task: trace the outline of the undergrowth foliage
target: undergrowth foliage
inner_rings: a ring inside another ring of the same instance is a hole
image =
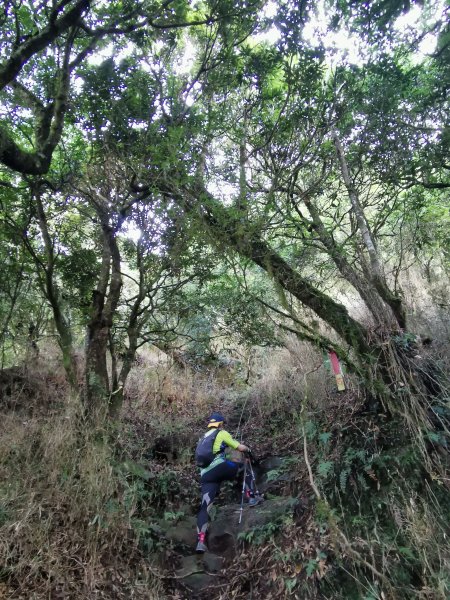
[[[285,491],[300,498],[301,503],[295,519],[243,537],[244,553],[233,565],[231,587],[219,597],[247,598],[250,592],[256,597],[353,599],[358,600],[398,599],[445,600],[450,594],[450,561],[449,526],[450,522],[448,432],[446,419],[449,393],[444,378],[440,377],[440,396],[430,398],[421,392],[408,390],[410,405],[418,405],[406,415],[375,403],[354,378],[346,377],[347,391],[339,394],[333,390],[333,379],[324,369],[317,354],[303,353],[302,344],[290,348],[290,356],[282,351],[253,387],[246,409],[262,439],[270,438],[279,452],[299,453],[296,461],[288,461],[286,471],[288,483]],[[438,421],[434,417],[436,412],[442,416]]]
[[[4,430],[0,440],[0,555],[4,558],[0,572],[0,593],[19,599],[36,599],[61,596],[77,599],[95,598],[132,598],[152,600],[167,598],[165,580],[169,578],[156,566],[171,554],[157,525],[160,519],[174,523],[186,510],[195,511],[198,502],[195,469],[192,463],[191,448],[209,411],[216,407],[222,390],[212,374],[178,370],[166,362],[143,360],[136,364],[130,378],[122,422],[106,427],[94,427],[79,416],[83,413],[79,398],[70,395],[63,378],[59,380],[57,403],[54,396],[45,400],[44,392],[55,377],[41,363],[39,373],[29,370],[20,371],[19,384],[8,393],[1,417]]]
[[[0,439],[1,498],[0,517],[0,553],[3,558],[0,576],[7,593],[16,598],[45,598],[54,597],[87,598],[139,598],[151,600],[164,597],[160,583],[152,573],[140,550],[138,537],[133,530],[132,518],[136,501],[136,491],[125,486],[117,471],[109,439],[110,432],[83,427],[76,417],[80,410],[77,400],[67,398],[67,409],[58,414],[52,414],[46,417],[25,419],[11,412],[1,415],[4,432]]]
[[[409,403],[420,402],[413,420],[405,422],[404,416],[372,400],[355,377],[346,376],[347,391],[338,393],[323,356],[291,338],[285,348],[257,354],[248,386],[235,383],[232,371],[221,375],[209,369],[196,372],[149,360],[137,364],[132,372],[121,422],[107,428],[89,426],[80,417],[80,402],[65,391],[45,409],[41,394],[38,411],[24,409],[24,398],[9,398],[2,412],[3,434],[0,439],[0,553],[4,559],[0,573],[0,589],[14,598],[133,598],[142,599],[187,598],[181,581],[172,578],[177,558],[163,531],[185,517],[194,515],[198,507],[198,475],[192,461],[192,450],[209,411],[220,408],[230,417],[230,431],[249,443],[257,458],[283,457],[283,462],[268,472],[269,494],[292,496],[295,506],[290,516],[282,516],[239,536],[239,551],[208,598],[279,598],[347,600],[446,600],[450,591],[449,495],[447,431],[448,387],[441,377],[438,397],[411,396]],[[225,487],[217,503],[236,502],[233,490]]]

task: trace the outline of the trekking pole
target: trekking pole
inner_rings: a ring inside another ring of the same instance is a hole
[[[246,479],[247,463],[246,459],[244,465],[243,482],[242,486],[241,503],[240,509],[239,524],[240,524],[242,520],[243,508],[245,491]]]
[[[255,488],[254,492],[259,496],[261,495],[257,487],[256,480],[253,469],[252,464],[250,457],[249,456],[248,461],[251,475],[253,483]]]

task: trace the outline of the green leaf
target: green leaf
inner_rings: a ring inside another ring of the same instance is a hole
[[[416,557],[410,547],[400,546],[402,547],[398,547],[398,549],[399,553],[409,559],[414,560],[416,559]]]
[[[295,587],[297,584],[297,578],[294,577],[289,579],[285,578],[284,581],[285,586],[288,591],[288,592],[292,592],[292,591]]]
[[[320,442],[325,445],[328,443],[331,437],[331,432],[323,432],[318,436]]]
[[[306,567],[306,571],[307,577],[311,577],[317,570],[318,568],[318,564],[316,560],[314,559],[310,559],[307,564]]]
[[[327,477],[333,470],[334,466],[334,462],[328,461],[322,461],[318,463],[318,468],[317,470],[319,475],[323,477]]]

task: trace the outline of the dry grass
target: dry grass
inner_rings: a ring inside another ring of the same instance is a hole
[[[143,360],[139,361],[131,371],[127,383],[125,393],[126,400],[125,407],[126,414],[132,411],[134,415],[146,419],[149,415],[155,423],[160,416],[160,423],[169,422],[173,419],[182,420],[185,425],[199,422],[203,423],[207,414],[211,411],[218,408],[227,394],[228,381],[224,381],[223,373],[218,369],[196,371],[188,368],[182,369],[165,361],[156,362],[145,356]]]
[[[3,433],[0,439],[0,471],[1,487],[0,532],[1,578],[8,590],[6,598],[40,599],[58,597],[77,600],[94,598],[135,598],[153,600],[165,597],[158,580],[149,571],[139,549],[130,525],[130,514],[122,503],[120,482],[113,472],[111,451],[104,431],[85,432],[77,424],[78,402],[68,397],[65,410],[59,414],[24,419],[17,414],[9,412],[2,415]]]
[[[303,400],[307,397],[308,409],[312,412],[325,408],[337,393],[335,378],[330,369],[326,366],[323,355],[308,344],[293,337],[286,337],[286,347],[270,351],[260,355],[257,368],[259,373],[259,377],[252,387],[250,395],[256,411],[263,418],[273,412],[284,411],[292,413],[300,411]],[[351,376],[345,375],[346,388],[355,389],[355,383]]]
[[[432,341],[431,346],[435,358],[440,360],[447,371],[450,366],[450,356],[448,352],[448,344],[450,340],[449,282],[447,273],[437,265],[429,276],[428,280],[418,266],[413,266],[401,274],[400,283],[404,292],[408,311],[408,330]]]
[[[450,571],[450,550],[447,539],[447,528],[443,525],[444,521],[436,519],[436,515],[439,514],[439,507],[433,505],[432,497],[433,493],[429,487],[426,497],[420,498],[413,494],[404,500],[404,521],[401,526],[415,551],[422,566],[425,580],[434,584],[424,585],[419,595],[420,599],[435,598],[441,600],[446,600],[449,589],[449,582],[448,575]]]
[[[96,598],[162,600],[166,593],[157,572],[151,568],[139,544],[139,531],[135,530],[136,518],[142,526],[146,524],[139,515],[142,492],[112,466],[118,462],[113,454],[110,431],[89,429],[79,418],[81,411],[78,399],[69,396],[61,370],[54,370],[51,375],[41,364],[26,374],[27,386],[13,391],[12,404],[6,407],[1,415],[4,430],[0,440],[0,532],[0,554],[2,558],[0,597],[20,599],[69,598],[76,600]],[[145,443],[154,442],[157,436],[179,435],[181,430],[192,437],[192,432],[210,410],[219,406],[223,399],[224,382],[218,383],[214,372],[197,372],[173,368],[167,362],[150,359],[138,362],[130,375],[123,414],[149,426],[141,430],[137,460]],[[119,432],[121,452],[134,443],[130,429],[126,427]],[[45,399],[45,389],[52,398]]]
[[[77,418],[80,411],[77,399],[68,397],[59,371],[49,374],[41,367],[32,376],[37,393],[33,398],[43,410],[25,409],[26,398],[16,398],[20,411],[5,410],[2,416],[3,431],[0,437],[0,551],[3,565],[0,574],[0,598],[33,599],[40,600],[46,598],[163,600],[165,594],[161,581],[150,568],[139,546],[137,533],[133,528],[133,518],[139,515],[139,499],[129,486],[126,491],[114,464],[108,431],[86,431]],[[362,443],[369,428],[364,420],[355,422],[355,412],[362,397],[353,377],[346,376],[347,393],[338,395],[333,374],[324,366],[323,356],[308,345],[287,337],[285,349],[259,351],[252,365],[253,386],[247,387],[236,383],[236,372],[214,370],[198,372],[176,368],[145,354],[131,372],[127,386],[124,416],[146,426],[132,434],[141,441],[155,441],[157,436],[165,436],[188,448],[210,410],[225,407],[240,414],[242,406],[233,406],[236,396],[244,404],[243,419],[247,427],[245,439],[253,446],[253,439],[267,440],[267,454],[301,455],[301,435],[296,420],[304,403],[308,419],[316,420],[322,431],[335,431],[336,439],[327,457],[318,441],[311,442],[310,456],[315,470],[320,460],[339,461],[350,439],[338,436],[339,428],[354,432],[355,442]],[[281,530],[282,539],[248,553],[247,558],[256,590],[265,590],[268,569],[278,570],[277,597],[293,597],[286,586],[281,590],[282,578],[296,579],[305,587],[298,597],[314,597],[327,570],[316,570],[310,577],[304,574],[308,564],[326,544],[331,575],[335,560],[328,546],[328,531],[321,529],[324,519],[315,517],[312,505],[304,520]],[[431,492],[427,503],[410,495],[392,497],[393,520],[409,543],[407,547],[416,548],[423,575],[423,586],[409,597],[444,600],[447,583],[443,577],[449,561],[444,531],[437,528]],[[351,513],[348,520],[356,535],[350,541],[368,562],[383,543],[388,548],[383,555],[382,570],[389,577],[390,560],[399,561],[397,547],[371,538],[371,521],[359,529],[351,521]],[[310,494],[303,463],[300,459],[295,467],[301,494]],[[249,572],[237,565],[232,574],[236,591]],[[189,470],[179,455],[177,476],[183,489],[193,485],[180,480]],[[131,429],[120,431],[122,446],[131,445]],[[177,497],[169,508],[176,512],[179,503],[189,501]],[[248,597],[247,583],[236,598]],[[45,390],[59,402],[45,401]],[[136,456],[141,458],[143,446],[138,446]],[[168,465],[160,462],[161,474]],[[276,556],[281,546],[283,558]],[[354,568],[355,577],[363,571]]]

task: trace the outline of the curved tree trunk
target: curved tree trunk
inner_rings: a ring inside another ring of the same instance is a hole
[[[416,392],[422,389],[420,378],[414,374],[401,349],[396,347],[395,340],[385,336],[385,331],[381,338],[368,330],[360,323],[350,316],[345,306],[337,302],[325,293],[315,287],[298,272],[250,227],[244,227],[234,214],[219,202],[199,183],[188,189],[174,190],[168,186],[164,191],[192,215],[196,215],[199,220],[210,232],[213,243],[232,248],[242,256],[249,259],[262,268],[276,283],[310,309],[331,328],[347,343],[352,352],[351,360],[347,363],[350,368],[363,377],[369,389],[381,399],[386,408],[392,404],[392,393],[401,389],[410,391],[411,403],[417,402]],[[317,345],[324,349],[327,339],[317,334]],[[315,344],[315,336],[309,332],[305,338]],[[416,412],[420,412],[423,418],[423,410],[416,407]],[[328,347],[333,348],[333,343],[330,339]],[[398,408],[392,410],[403,410],[400,403]]]
[[[371,283],[371,280],[365,278],[351,265],[342,251],[337,245],[331,233],[328,232],[323,224],[318,211],[312,202],[308,199],[302,198],[312,218],[312,225],[316,231],[321,242],[341,274],[356,290],[373,316],[376,325],[391,331],[398,328],[398,323],[391,311],[387,310],[382,298],[379,297],[378,292]]]
[[[233,248],[241,255],[251,260],[267,272],[274,281],[295,297],[303,304],[314,311],[318,316],[341,336],[354,350],[362,360],[368,360],[374,349],[367,343],[367,333],[364,327],[349,315],[346,308],[315,287],[303,277],[250,228],[246,228],[201,185],[195,187],[176,194],[176,200],[187,210],[192,213],[197,213],[202,222],[211,230],[215,243],[223,244]]]
[[[49,232],[47,220],[41,196],[40,187],[39,182],[33,192],[36,204],[39,225],[44,243],[46,262],[42,263],[28,244],[28,247],[39,270],[44,275],[41,279],[43,291],[52,309],[55,326],[58,333],[58,343],[62,352],[63,358],[63,364],[70,386],[75,389],[78,389],[76,372],[76,364],[73,347],[72,333],[68,322],[61,305],[59,289],[54,277],[54,271],[55,259],[53,243]]]

